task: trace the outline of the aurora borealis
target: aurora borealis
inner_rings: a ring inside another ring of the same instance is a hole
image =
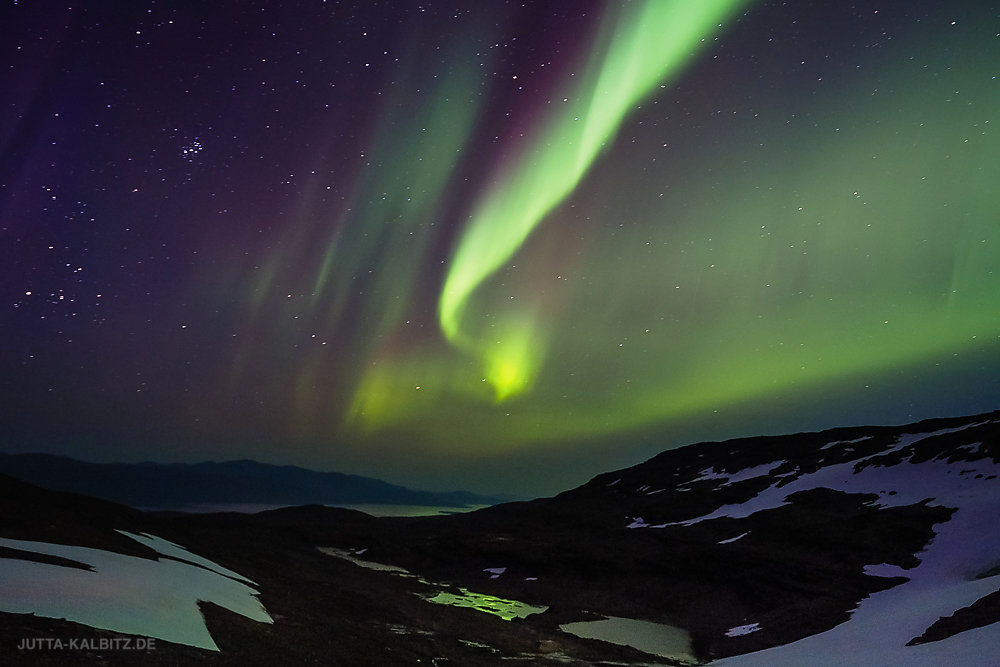
[[[0,264],[4,450],[57,452],[89,460],[193,460],[249,458],[368,475],[415,487],[545,495],[690,441],[992,411],[1000,401],[1000,187],[1000,69],[1000,11],[976,3],[696,2],[316,2],[289,7],[272,3],[136,4],[124,11],[86,5],[50,12],[24,2],[2,9],[5,106],[0,114]]]
[[[477,287],[512,258],[536,226],[575,189],[607,142],[612,139],[626,114],[659,83],[668,79],[691,55],[735,2],[727,0],[696,4],[676,2],[648,2],[623,5],[621,18],[613,19],[606,47],[596,49],[579,85],[549,115],[537,138],[526,146],[525,155],[492,185],[461,235],[445,278],[439,306],[441,330],[450,341],[468,347],[470,336],[462,331],[465,310]],[[499,332],[489,331],[480,335],[482,342],[476,347],[484,360],[484,379],[493,386],[498,402],[528,389],[536,372],[539,349],[545,345],[532,331],[531,317],[513,324],[499,323]]]

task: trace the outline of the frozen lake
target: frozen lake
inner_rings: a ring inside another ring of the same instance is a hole
[[[442,591],[431,597],[425,598],[429,602],[453,606],[470,608],[497,616],[507,621],[517,618],[524,618],[529,615],[546,611],[549,607],[533,605],[518,601],[470,591],[464,588],[459,588],[457,593],[446,591]]]
[[[691,663],[698,663],[692,652],[690,635],[684,629],[669,625],[618,617],[610,617],[600,620],[568,623],[560,626],[560,630],[584,638],[600,640],[620,645],[629,646],[653,655]]]
[[[349,561],[363,568],[390,573],[399,576],[415,579],[433,590],[421,595],[424,600],[436,604],[469,608],[497,616],[507,621],[517,618],[523,618],[531,614],[545,612],[549,607],[535,605],[476,592],[463,588],[451,588],[444,591],[444,585],[431,582],[419,577],[400,567],[366,560],[359,558],[366,550],[351,552],[340,549],[327,547],[317,547],[321,552],[334,557]],[[506,568],[486,570],[499,576]]]

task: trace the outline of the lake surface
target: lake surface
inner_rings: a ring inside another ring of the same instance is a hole
[[[351,552],[336,548],[330,547],[318,547],[319,551],[325,554],[349,561],[361,567],[377,571],[388,572],[408,576],[414,576],[407,570],[401,567],[362,559],[357,552]]]
[[[523,618],[531,614],[545,612],[549,607],[531,605],[523,602],[470,591],[464,588],[456,588],[449,587],[446,591],[444,585],[431,582],[400,567],[359,558],[365,550],[352,552],[330,547],[317,547],[321,552],[353,563],[363,568],[390,573],[399,576],[415,579],[430,589],[427,593],[420,594],[421,598],[431,603],[470,608],[497,616],[507,621],[517,618]]]
[[[497,616],[507,621],[517,618],[524,618],[531,614],[545,612],[549,607],[532,605],[522,602],[470,591],[464,588],[460,588],[458,593],[445,591],[439,592],[435,596],[424,598],[428,601],[437,604],[470,608]]]
[[[615,617],[609,617],[601,620],[569,623],[560,626],[560,630],[584,638],[601,640],[620,645],[629,646],[650,654],[691,663],[698,663],[692,651],[690,635],[684,629],[669,625],[640,620]]]

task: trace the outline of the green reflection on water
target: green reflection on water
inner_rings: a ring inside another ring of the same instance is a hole
[[[548,606],[534,606],[521,602],[469,591],[463,588],[459,588],[459,594],[448,592],[440,592],[433,597],[427,598],[429,602],[454,606],[471,608],[498,616],[503,619],[508,621],[514,618],[524,618],[531,614],[545,612]]]

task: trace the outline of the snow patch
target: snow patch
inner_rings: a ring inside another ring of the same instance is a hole
[[[88,626],[122,633],[151,637],[214,651],[218,650],[198,606],[199,601],[210,602],[258,622],[273,623],[248,579],[193,553],[178,545],[150,534],[135,534],[119,531],[164,556],[152,560],[94,548],[4,538],[0,538],[0,546],[23,551],[66,558],[88,565],[91,570],[15,558],[0,558],[0,611],[73,621]]]
[[[718,542],[719,545],[733,543],[750,534],[750,530],[735,537],[723,540]]]
[[[133,534],[127,531],[115,529],[117,532],[145,545],[157,553],[196,565],[230,578],[239,581],[256,586],[257,584],[251,580],[228,569],[218,565],[209,560],[191,552],[185,548],[172,542],[148,533]]]
[[[646,528],[661,529],[673,524],[666,523],[654,525],[652,525],[647,522],[641,517],[634,517],[631,524],[625,527],[632,529],[637,528]]]
[[[730,637],[735,637],[742,636],[756,632],[762,629],[759,622],[733,627],[726,631],[725,636]]]
[[[819,451],[823,451],[839,445],[853,444],[867,440],[872,439],[873,436],[867,435],[851,440],[840,440],[831,442],[821,447]]]
[[[982,442],[975,442],[957,448],[958,451],[963,451],[973,455],[979,455],[981,452]]]
[[[723,517],[741,519],[764,510],[777,508],[787,504],[786,498],[799,491],[826,488],[852,493],[877,493],[881,490],[894,489],[898,493],[883,495],[875,506],[879,508],[915,504],[930,498],[940,498],[961,492],[968,487],[967,480],[958,475],[950,475],[951,469],[969,462],[947,463],[937,460],[914,464],[907,461],[891,466],[868,466],[858,473],[854,472],[855,465],[886,453],[881,453],[825,467],[813,473],[803,475],[780,488],[775,484],[765,489],[744,503],[723,506],[708,514],[672,524],[688,526],[704,521]],[[927,437],[963,430],[977,424],[971,424],[960,428],[945,429],[931,433],[907,434],[886,451],[897,451]],[[1000,469],[996,464],[985,462],[991,469]]]
[[[710,468],[702,471],[699,476],[688,483],[718,479],[721,480],[728,480],[721,486],[726,486],[747,480],[767,475],[771,472],[787,462],[788,461],[773,461],[743,469],[733,473],[719,471],[715,468]]]
[[[893,578],[894,577],[907,577],[907,570],[897,565],[883,563],[875,565],[866,565],[864,568],[864,574],[875,577]]]

